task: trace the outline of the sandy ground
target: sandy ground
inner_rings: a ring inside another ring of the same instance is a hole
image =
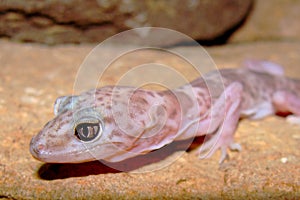
[[[283,117],[273,116],[258,121],[242,120],[239,125],[235,139],[243,146],[243,152],[230,152],[230,159],[220,166],[218,162],[220,152],[205,160],[199,160],[194,150],[188,152],[171,149],[165,157],[155,153],[147,159],[143,157],[130,160],[131,168],[127,166],[128,162],[119,164],[133,172],[120,172],[97,161],[81,164],[46,164],[36,160],[30,155],[29,144],[32,137],[39,132],[43,125],[53,117],[53,103],[58,96],[72,94],[77,72],[84,59],[89,53],[93,46],[79,46],[73,45],[50,47],[39,45],[11,43],[7,41],[0,41],[0,181],[0,198],[15,199],[97,199],[102,198],[109,199],[117,197],[127,199],[138,198],[213,199],[300,199],[300,126],[287,123]],[[238,67],[243,60],[248,58],[272,60],[284,66],[288,76],[300,78],[300,43],[279,42],[267,43],[240,44],[206,48],[219,68]],[[188,79],[194,78],[195,74],[191,68],[171,58],[165,57],[164,62],[172,64],[183,72]],[[192,47],[182,47],[181,50],[201,63],[206,62]],[[114,71],[104,77],[102,84],[112,84],[119,79],[119,74]],[[121,63],[120,71],[127,71],[130,58]],[[143,57],[151,58],[151,52],[142,52]],[[114,52],[118,46],[107,49],[107,54]],[[144,173],[136,173],[145,169],[149,171]],[[169,160],[177,156],[174,162]]]

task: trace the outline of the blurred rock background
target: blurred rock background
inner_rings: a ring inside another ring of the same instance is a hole
[[[0,37],[7,38],[22,42],[36,42],[48,44],[75,43],[98,43],[119,32],[130,29],[139,27],[150,26],[165,27],[179,31],[205,44],[218,44],[228,42],[248,42],[260,40],[290,40],[299,39],[300,35],[299,16],[300,18],[300,1],[294,0],[216,0],[212,1],[208,0],[191,0],[183,1],[179,0],[165,1],[157,1],[149,0],[143,1],[131,0],[44,0],[0,0]]]

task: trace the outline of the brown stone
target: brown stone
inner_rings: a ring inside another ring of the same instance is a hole
[[[181,32],[197,40],[211,40],[217,38],[237,25],[247,14],[251,6],[252,0],[216,0],[212,1],[202,0],[180,1],[182,0],[162,1],[154,1],[150,0],[142,1],[135,0],[131,1],[125,1],[115,0],[111,1],[105,0],[76,0],[62,1],[56,0],[48,1],[30,0],[26,1],[18,0],[13,0],[9,1],[0,1],[0,35],[5,36],[20,41],[26,41],[39,42],[48,44],[71,43],[94,42],[100,42],[115,34],[128,29],[147,26],[162,27],[173,29]],[[171,44],[179,41],[172,41],[162,40],[167,44]]]
[[[253,9],[251,13],[247,18],[243,26],[238,29],[231,37],[229,41],[232,42],[246,42],[264,40],[264,41],[277,40],[287,40],[291,41],[300,39],[300,21],[299,23],[300,15],[300,1],[290,0],[283,1],[281,0],[256,0],[253,6]]]

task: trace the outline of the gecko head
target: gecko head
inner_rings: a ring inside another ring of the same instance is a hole
[[[103,119],[106,116],[102,116],[93,108],[84,108],[77,111],[67,110],[65,112],[61,113],[52,120],[48,122],[40,132],[36,136],[32,138],[30,145],[30,153],[37,159],[45,162],[54,163],[72,163],[90,161],[96,159],[92,152],[95,151],[96,146],[101,146],[101,144],[109,144],[107,134],[103,134],[105,127]]]
[[[31,154],[37,159],[44,162],[53,163],[77,163],[91,161],[100,159],[111,162],[117,162],[154,149],[159,145],[154,145],[149,148],[141,142],[154,137],[157,132],[161,130],[164,125],[166,113],[163,106],[153,106],[151,102],[162,97],[157,98],[153,93],[137,91],[132,92],[133,88],[124,88],[116,91],[115,96],[111,98],[113,94],[112,88],[107,87],[100,89],[95,97],[92,93],[86,93],[81,96],[71,96],[61,97],[55,102],[54,112],[56,116],[53,120],[49,121],[39,133],[31,139],[30,148]],[[80,98],[85,99],[85,105],[93,105],[90,107],[83,107]],[[149,95],[146,101],[145,94]]]

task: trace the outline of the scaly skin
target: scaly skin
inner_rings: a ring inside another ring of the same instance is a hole
[[[206,156],[210,156],[218,149],[222,150],[221,162],[227,157],[227,148],[241,150],[240,146],[233,142],[234,133],[238,125],[238,120],[242,117],[257,119],[273,114],[279,111],[287,111],[300,116],[300,82],[283,76],[283,71],[280,66],[270,62],[262,61],[245,62],[246,67],[238,69],[226,69],[211,73],[188,84],[173,90],[161,91],[152,91],[130,87],[108,86],[86,92],[76,96],[58,97],[54,107],[55,118],[46,124],[42,130],[31,140],[30,151],[35,158],[44,162],[59,163],[78,163],[101,159],[110,162],[116,162],[158,149],[176,140],[183,140],[197,136],[210,135],[210,139],[202,145],[199,152],[209,152]],[[82,142],[82,132],[87,136]],[[221,74],[222,80],[217,79],[219,73]]]

